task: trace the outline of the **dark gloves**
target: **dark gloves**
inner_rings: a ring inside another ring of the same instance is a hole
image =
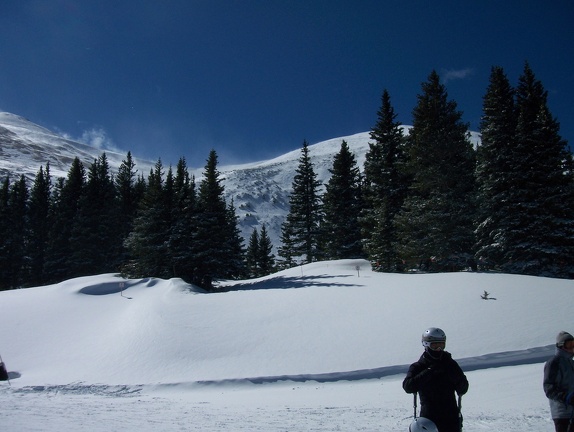
[[[568,405],[574,406],[574,392],[568,393],[565,399],[565,403]]]

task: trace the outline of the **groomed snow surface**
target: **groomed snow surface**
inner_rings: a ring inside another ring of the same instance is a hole
[[[402,391],[402,381],[409,364],[417,360],[422,351],[420,336],[428,326],[441,327],[447,334],[447,350],[458,360],[470,381],[470,392],[461,399],[465,431],[553,431],[547,400],[542,389],[543,364],[554,352],[553,343],[559,330],[574,331],[571,314],[574,309],[574,281],[487,273],[411,274],[372,273],[368,261],[343,260],[309,264],[255,280],[220,282],[227,292],[207,294],[177,279],[125,280],[111,274],[80,278],[45,287],[0,292],[0,353],[7,366],[11,382],[0,382],[0,432],[121,431],[407,431],[413,415],[413,398]],[[480,299],[486,290],[492,300]]]

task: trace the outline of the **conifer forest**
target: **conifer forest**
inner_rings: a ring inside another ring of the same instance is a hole
[[[412,128],[404,134],[387,91],[383,91],[364,165],[359,167],[345,140],[332,162],[331,177],[325,185],[318,181],[309,153],[309,144],[304,141],[291,189],[288,214],[281,227],[280,244],[272,245],[265,225],[254,229],[249,239],[241,238],[233,202],[225,202],[215,149],[210,152],[200,181],[190,176],[184,157],[174,169],[164,167],[160,159],[146,177],[138,175],[130,152],[116,173],[111,173],[104,153],[87,168],[77,157],[71,165],[66,178],[52,179],[49,165],[40,167],[33,182],[28,185],[24,177],[3,179],[0,189],[0,290],[43,285],[85,275],[119,272],[127,277],[178,277],[211,291],[216,289],[216,279],[244,279],[266,275],[278,270],[313,261],[352,258],[367,258],[375,270],[386,272],[432,271],[490,271],[564,278],[574,277],[574,186],[572,153],[566,141],[561,138],[559,121],[550,112],[547,92],[527,63],[516,84],[510,82],[501,66],[492,67],[488,86],[484,92],[479,145],[474,147],[469,138],[469,127],[434,70],[422,84],[412,113]]]

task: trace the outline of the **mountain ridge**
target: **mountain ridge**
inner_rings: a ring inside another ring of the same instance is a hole
[[[301,154],[301,148],[268,160],[218,167],[224,188],[227,202],[233,201],[238,219],[239,229],[246,245],[254,228],[259,230],[264,224],[275,249],[280,245],[281,226],[289,210],[289,197],[293,180]],[[87,167],[105,151],[111,172],[115,174],[127,154],[94,147],[67,138],[34,123],[16,114],[0,112],[0,178],[25,176],[31,184],[41,166],[50,165],[50,173],[53,178],[66,177],[74,157],[78,157]],[[309,145],[309,154],[319,181],[324,185],[329,181],[334,156],[339,152],[342,141],[346,141],[350,150],[355,156],[358,167],[362,170],[369,146],[370,132],[362,132],[346,136],[338,137]],[[140,159],[131,151],[139,175],[143,174],[145,178],[154,167],[156,162]],[[194,175],[197,181],[201,179],[203,168],[189,168],[190,174]],[[471,132],[471,140],[475,146],[479,141],[479,135],[475,132]],[[402,126],[406,135],[411,126]]]
[[[297,149],[269,160],[218,167],[224,188],[227,202],[233,200],[239,220],[239,229],[246,245],[253,230],[258,229],[265,225],[271,241],[275,248],[279,245],[281,226],[289,210],[289,197],[294,175],[297,168],[301,150]],[[9,177],[16,178],[23,174],[31,185],[41,166],[50,165],[50,173],[53,178],[66,177],[74,158],[78,157],[86,167],[105,152],[110,166],[110,171],[115,174],[127,154],[93,147],[64,137],[15,114],[0,111],[0,178]],[[369,133],[365,132],[345,137],[336,138],[318,143],[309,146],[310,156],[315,168],[318,180],[325,184],[330,176],[329,170],[334,156],[340,149],[341,141],[346,140],[350,148],[357,156],[357,161],[361,167],[368,147]],[[135,169],[146,177],[150,170],[154,168],[156,162],[139,159],[132,151],[132,156],[136,164]],[[201,179],[203,168],[189,168],[190,174],[194,175],[197,182]]]

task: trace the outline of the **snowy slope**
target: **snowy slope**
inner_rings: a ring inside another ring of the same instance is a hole
[[[254,228],[260,229],[264,223],[272,242],[277,247],[280,243],[281,226],[289,210],[289,197],[295,172],[298,166],[301,155],[301,148],[268,161],[234,166],[224,166],[220,168],[228,201],[233,199],[239,219],[241,231],[244,238],[248,240]],[[309,146],[309,154],[319,181],[324,185],[330,177],[329,171],[332,167],[334,157],[339,151],[343,140],[347,141],[350,149],[357,157],[358,166],[362,169],[366,153],[368,149],[369,133],[361,133],[350,136],[337,138],[314,144]]]
[[[248,240],[254,228],[259,229],[265,223],[272,242],[276,246],[280,245],[281,226],[289,210],[289,196],[291,192],[293,179],[301,156],[301,148],[268,161],[264,161],[257,163],[234,166],[224,166],[220,168],[228,201],[233,199],[240,222],[240,228],[244,239]],[[340,137],[309,145],[309,155],[318,179],[325,186],[331,176],[329,171],[333,166],[334,157],[339,153],[343,139],[347,143],[350,150],[355,156],[359,170],[363,170],[366,154],[369,149],[370,135],[369,131],[348,136]],[[479,134],[471,131],[471,142],[476,146],[480,141]],[[404,135],[408,134],[409,126],[403,126]]]
[[[49,162],[52,177],[66,177],[74,158],[78,157],[84,164],[87,169],[93,161],[102,155],[104,150],[64,138],[56,133],[37,125],[22,117],[11,113],[0,112],[0,179],[9,175],[12,179],[24,174],[31,182],[34,178],[42,165],[45,169]],[[115,173],[126,156],[127,152],[121,154],[113,151],[105,150],[111,170]],[[150,162],[139,159],[132,153],[140,171],[146,176],[154,164]]]
[[[542,363],[552,354],[554,337],[560,329],[572,331],[570,313],[574,306],[573,281],[513,275],[469,273],[431,274],[374,274],[366,261],[343,260],[309,264],[255,280],[220,282],[229,291],[208,295],[177,279],[123,280],[111,274],[74,279],[52,286],[0,292],[0,353],[8,365],[12,384],[0,383],[0,405],[13,408],[0,411],[0,431],[125,430],[270,431],[407,430],[413,399],[402,391],[401,382],[408,365],[421,355],[420,335],[428,326],[439,326],[447,332],[447,348],[460,363],[471,381],[470,393],[463,398],[466,431],[551,431],[547,402],[541,389]],[[496,300],[480,299],[486,289]]]
[[[273,159],[238,165],[217,167],[221,173],[227,201],[233,200],[239,220],[239,227],[246,244],[254,228],[260,229],[265,223],[270,238],[275,247],[279,245],[280,229],[289,209],[289,197],[293,180],[301,154],[301,144],[293,144],[297,149]],[[65,177],[75,156],[79,157],[87,167],[102,154],[102,150],[66,139],[19,116],[10,113],[0,112],[0,179],[10,172],[12,177],[23,174],[32,181],[40,167],[50,163],[51,174],[55,177]],[[318,180],[324,184],[329,180],[334,157],[340,150],[341,142],[345,140],[356,157],[358,167],[362,170],[370,139],[369,132],[356,134],[332,139],[310,145],[309,152]],[[106,151],[111,170],[115,173],[127,154]],[[146,178],[155,163],[137,158],[137,152],[131,150],[138,169]],[[195,161],[187,161],[191,174],[195,175],[197,181],[201,180],[203,166],[193,165]],[[480,141],[477,133],[471,132],[471,140],[475,145]],[[409,127],[405,126],[404,129],[407,134]]]

